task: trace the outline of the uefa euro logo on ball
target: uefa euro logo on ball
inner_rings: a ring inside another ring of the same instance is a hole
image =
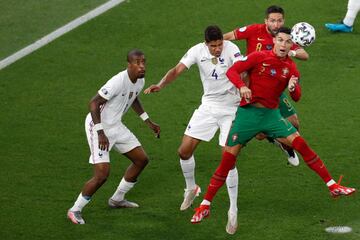
[[[308,23],[304,22],[299,22],[292,27],[291,34],[292,41],[298,45],[305,47],[309,46],[315,41],[316,37],[315,30],[313,26]]]

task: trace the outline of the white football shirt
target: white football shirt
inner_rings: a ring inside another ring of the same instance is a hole
[[[202,98],[202,104],[209,105],[222,108],[227,107],[231,108],[238,107],[240,99],[238,90],[228,79],[226,75],[227,70],[238,60],[242,59],[242,56],[238,47],[230,41],[224,40],[223,50],[220,57],[217,58],[210,54],[208,47],[205,43],[200,43],[190,48],[180,61],[182,63],[189,69],[194,64],[198,65],[199,70],[204,92]]]
[[[145,83],[145,78],[137,79],[136,83],[131,82],[127,70],[124,70],[111,78],[106,84],[102,86],[98,92],[99,95],[108,101],[104,105],[101,111],[101,121],[105,129],[106,128],[110,128],[116,125],[120,120],[121,122],[122,117],[128,110],[137,96],[139,95]]]

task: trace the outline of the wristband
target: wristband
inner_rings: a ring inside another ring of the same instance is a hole
[[[97,131],[102,130],[103,130],[103,128],[102,123],[98,123],[94,125],[93,130],[97,132]]]
[[[143,112],[139,117],[144,121],[146,121],[149,117],[147,113],[145,112]]]

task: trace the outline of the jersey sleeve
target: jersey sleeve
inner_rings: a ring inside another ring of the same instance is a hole
[[[241,54],[241,52],[237,45],[233,44],[235,43],[230,42],[228,43],[229,45],[229,53],[231,61],[232,65],[233,64],[238,61],[242,59],[244,57]]]
[[[109,100],[120,93],[121,89],[123,86],[123,79],[117,75],[113,77],[99,89],[98,94],[103,98],[107,100]]]
[[[243,81],[241,77],[241,73],[242,73],[249,70],[255,66],[261,59],[263,57],[263,53],[261,52],[254,52],[246,56],[245,56],[234,64],[233,66],[229,68],[226,74],[228,78],[236,87],[240,89],[241,87],[246,86],[245,82]]]
[[[247,39],[253,34],[255,27],[255,25],[248,25],[250,26],[246,26],[239,28],[235,29],[234,31],[235,39],[239,40],[242,39]]]
[[[193,46],[195,47],[190,48],[185,55],[184,55],[180,61],[180,63],[183,63],[188,69],[194,64],[195,64],[197,60],[196,56],[197,56],[196,52],[197,46]]]

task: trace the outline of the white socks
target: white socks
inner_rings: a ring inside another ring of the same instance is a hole
[[[204,199],[201,203],[200,205],[206,205],[210,206],[211,204],[211,202],[207,200]]]
[[[236,168],[236,166],[234,169],[230,170],[228,175],[226,181],[227,188],[230,201],[230,209],[228,209],[232,212],[237,212],[237,207],[238,185],[238,172]],[[196,184],[195,183],[195,161],[194,156],[191,156],[188,160],[184,160],[180,159],[180,163],[183,174],[185,179],[186,185],[186,189],[195,189]],[[206,200],[203,200],[201,204],[202,205],[210,205],[210,202]]]
[[[343,23],[348,26],[352,27],[356,18],[357,15],[360,9],[360,1],[358,0],[349,0],[348,3],[348,9],[345,18],[343,19]]]
[[[334,184],[337,183],[332,179],[326,183],[327,187],[329,187]]]
[[[238,172],[236,166],[234,169],[230,170],[226,179],[226,183],[229,197],[230,203],[230,212],[237,212],[237,206],[238,188]]]
[[[87,199],[83,197],[82,193],[80,193],[72,208],[70,208],[70,211],[82,211],[83,207],[85,207],[85,205],[87,205],[90,201],[90,199]]]
[[[183,174],[185,179],[186,185],[186,189],[195,189],[196,184],[195,183],[195,160],[193,154],[188,160],[184,160],[180,159],[180,163]]]
[[[111,198],[112,200],[116,201],[120,201],[124,200],[124,197],[127,192],[133,188],[136,182],[127,182],[123,177],[118,186],[117,189]]]

